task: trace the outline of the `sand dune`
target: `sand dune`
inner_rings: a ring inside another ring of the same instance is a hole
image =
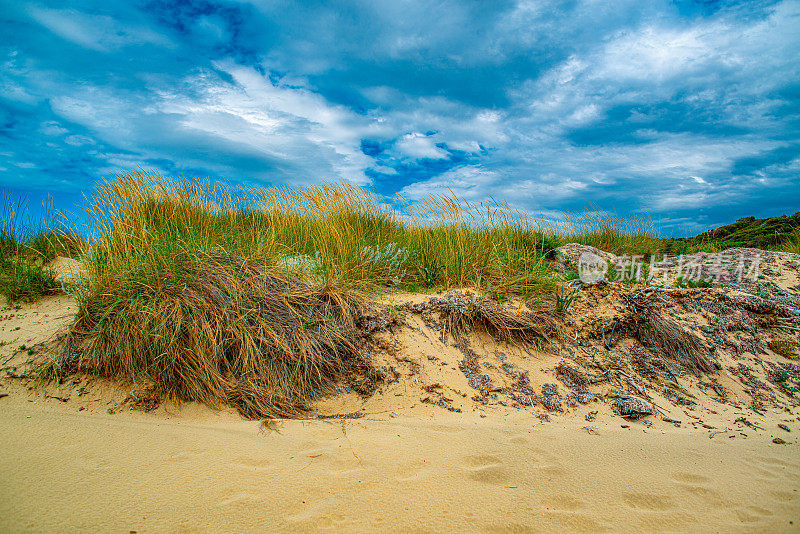
[[[81,374],[43,388],[24,378],[27,360],[46,354],[47,343],[71,321],[76,304],[66,295],[3,311],[0,329],[2,367],[0,412],[0,532],[116,532],[337,531],[629,531],[796,531],[800,521],[800,407],[763,374],[782,357],[766,350],[757,355],[718,350],[716,358],[722,366],[712,385],[688,373],[667,387],[640,377],[625,386],[643,388],[661,412],[632,422],[619,417],[608,400],[619,383],[591,382],[592,401],[575,402],[575,392],[553,377],[561,361],[607,364],[610,358],[636,355],[634,339],[624,339],[611,351],[604,351],[584,319],[608,324],[623,311],[617,291],[611,286],[585,290],[564,324],[581,332],[559,351],[534,350],[475,333],[470,337],[481,372],[496,387],[478,394],[460,365],[466,354],[440,336],[425,317],[409,312],[401,329],[381,335],[376,361],[390,378],[368,397],[347,391],[316,402],[313,413],[332,416],[355,413],[358,418],[249,421],[230,409],[166,402],[148,413],[133,408],[128,394],[141,385],[113,383]],[[524,373],[534,391],[556,387],[565,411],[543,409],[544,394],[531,404],[514,402],[513,385]],[[699,312],[682,318],[699,333],[707,323]],[[396,306],[425,301],[426,295],[391,296]],[[694,404],[673,403],[664,393],[669,389],[691,397]],[[739,331],[736,346],[748,347],[752,340]],[[742,364],[750,375],[726,371]]]

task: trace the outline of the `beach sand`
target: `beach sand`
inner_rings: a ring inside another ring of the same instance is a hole
[[[594,402],[542,421],[533,410],[472,403],[465,376],[456,368],[459,351],[436,341],[418,318],[410,317],[394,363],[402,376],[366,400],[352,393],[325,398],[314,407],[318,414],[363,413],[358,419],[248,421],[229,409],[168,402],[149,412],[134,410],[124,402],[133,387],[79,375],[62,384],[39,389],[29,381],[4,376],[0,381],[0,412],[0,532],[88,532],[397,531],[487,531],[491,532],[584,531],[797,531],[800,524],[800,408],[769,409],[762,415],[710,400],[696,389],[698,404],[690,408],[669,407],[669,416],[683,420],[681,428],[656,417],[629,422],[612,413],[607,404]],[[44,343],[69,323],[76,308],[71,298],[61,296],[2,312],[0,338],[10,342],[0,349],[4,367],[19,364],[28,357],[21,344],[41,351]],[[492,355],[499,348],[539,386],[560,357],[550,354],[516,354],[513,347],[480,346],[480,353]],[[422,400],[431,384],[440,384],[431,397],[463,410],[457,413]],[[741,413],[760,428],[731,424]],[[584,418],[591,410],[600,412],[592,423]],[[787,444],[772,443],[777,436]]]
[[[326,529],[348,531],[468,531],[531,532],[564,529],[572,531],[796,531],[800,520],[800,461],[797,445],[774,445],[767,437],[731,438],[690,429],[648,429],[636,422],[623,429],[618,422],[599,423],[591,435],[573,421],[532,424],[529,417],[488,418],[442,412],[435,416],[323,421],[281,421],[268,430],[233,413],[192,405],[146,413],[131,411],[112,415],[95,410],[76,411],[73,404],[16,393],[0,401],[0,530],[7,532],[34,531],[154,532],[305,531]]]

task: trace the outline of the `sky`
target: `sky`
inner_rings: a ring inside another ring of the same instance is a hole
[[[792,214],[800,209],[800,1],[510,1],[432,0],[296,1],[46,1],[0,0],[0,189],[27,199],[33,208],[48,194],[58,210],[73,211],[100,180],[139,167],[169,176],[183,175],[231,185],[299,187],[340,180],[367,187],[386,197],[399,193],[412,202],[431,194],[452,194],[475,203],[493,199],[533,217],[555,218],[599,210],[653,220],[665,235],[690,235],[741,217]]]

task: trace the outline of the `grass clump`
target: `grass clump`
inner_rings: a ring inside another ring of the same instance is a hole
[[[54,271],[48,266],[49,262],[58,256],[76,257],[85,248],[85,243],[81,238],[62,231],[50,228],[43,224],[37,227],[21,221],[21,214],[26,211],[23,202],[14,202],[9,194],[1,200],[0,215],[0,294],[10,303],[21,301],[33,302],[41,296],[55,292],[60,287]]]
[[[792,253],[796,254],[800,254],[800,228],[797,228],[789,235],[783,245],[783,251]]]
[[[297,415],[317,395],[332,390],[335,383],[351,373],[371,374],[370,367],[358,349],[361,338],[360,322],[367,305],[363,299],[336,289],[309,284],[269,267],[263,262],[221,251],[182,253],[161,270],[152,264],[84,297],[59,359],[49,369],[56,374],[84,371],[133,381],[150,381],[163,395],[215,405],[227,402],[248,418]]]
[[[800,358],[800,343],[789,341],[769,341],[768,344],[769,348],[775,353],[790,359],[796,359]]]
[[[442,323],[444,340],[450,336],[459,343],[464,343],[465,336],[475,329],[489,333],[496,339],[503,341],[519,341],[536,345],[545,344],[560,335],[559,325],[555,319],[552,308],[547,309],[539,303],[529,303],[528,310],[512,311],[506,308],[494,298],[477,296],[470,291],[449,290],[441,298],[432,296],[423,310],[437,312]]]
[[[674,281],[674,286],[680,288],[708,288],[713,287],[713,281],[711,280],[699,279],[695,280],[691,279],[686,279],[682,276],[678,276]]]
[[[19,301],[32,302],[44,295],[53,293],[60,287],[52,270],[27,257],[10,256],[10,257],[0,258],[0,292],[9,304]]]
[[[565,315],[574,301],[575,301],[578,295],[578,290],[568,290],[564,284],[556,292],[556,303],[555,312],[560,315]]]
[[[43,375],[59,376],[78,371],[152,383],[163,395],[210,404],[228,403],[248,417],[295,414],[348,375],[359,374],[368,381],[376,375],[359,350],[366,331],[362,326],[371,306],[363,291],[386,285],[402,287],[491,286],[498,293],[532,294],[553,287],[554,279],[544,260],[555,244],[524,223],[492,212],[481,218],[449,198],[433,198],[416,212],[402,215],[369,192],[343,184],[302,190],[225,190],[182,181],[171,182],[146,173],[121,175],[100,187],[88,211],[95,229],[82,261],[83,287],[77,294],[79,311],[58,359],[42,368]],[[526,317],[518,324],[503,318],[493,307],[482,306],[479,315],[471,315],[468,322],[485,323],[509,335],[520,330],[528,336],[545,318]],[[423,223],[422,217],[435,213],[435,225]]]
[[[616,255],[635,255],[650,256],[664,251],[666,247],[666,240],[659,237],[656,227],[650,220],[635,217],[629,218],[620,217],[615,214],[601,211],[596,211],[588,215],[573,218],[568,224],[566,229],[551,228],[552,233],[558,235],[559,240],[563,243],[577,243],[594,247]]]

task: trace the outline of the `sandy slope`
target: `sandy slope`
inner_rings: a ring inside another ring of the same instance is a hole
[[[454,348],[436,344],[417,319],[399,347],[397,364],[404,376],[367,400],[348,394],[322,401],[317,408],[323,413],[365,412],[365,417],[353,420],[280,421],[268,430],[227,410],[215,411],[203,406],[166,404],[149,413],[130,410],[123,402],[129,389],[84,377],[44,391],[28,390],[23,380],[2,378],[0,388],[0,436],[0,531],[197,532],[288,530],[403,531],[546,531],[558,529],[598,531],[750,530],[791,531],[800,523],[800,451],[794,436],[775,427],[782,420],[798,433],[797,411],[771,411],[759,418],[747,413],[766,430],[737,429],[717,434],[698,423],[721,430],[740,412],[729,406],[700,406],[676,415],[691,423],[678,428],[662,421],[626,422],[594,402],[543,422],[531,412],[497,405],[475,406],[462,396],[452,401],[464,411],[456,414],[419,400],[425,384],[440,383],[448,396],[467,389],[465,377],[453,367],[459,355]],[[0,327],[2,340],[15,341],[0,348],[0,357],[12,366],[28,358],[17,344],[37,347],[69,320],[74,305],[64,296],[4,312]],[[548,379],[536,369],[552,366],[554,355],[517,356],[515,362],[531,371],[534,382]],[[597,421],[587,424],[584,413],[600,409]],[[773,445],[772,436],[783,436],[790,444]]]

